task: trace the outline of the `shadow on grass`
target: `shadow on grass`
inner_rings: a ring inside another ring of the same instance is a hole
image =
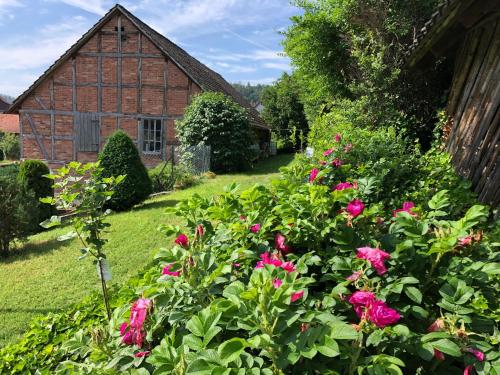
[[[163,208],[172,207],[176,205],[179,201],[177,200],[155,200],[151,201],[148,201],[139,205],[135,207],[134,207],[132,211],[139,211],[152,209],[159,208]]]
[[[265,174],[278,173],[280,168],[289,165],[293,160],[296,154],[278,154],[280,155],[273,156],[267,159],[262,160],[257,162],[252,169],[235,174],[239,175],[244,175],[248,176]],[[234,174],[230,172],[228,173],[221,173],[219,175]]]
[[[23,244],[10,252],[10,254],[6,257],[0,257],[0,264],[5,264],[12,263],[18,261],[23,261],[30,258],[42,255],[46,253],[54,251],[63,246],[64,246],[71,241],[59,241],[56,239],[52,239],[44,241],[32,243],[34,242],[28,242]]]

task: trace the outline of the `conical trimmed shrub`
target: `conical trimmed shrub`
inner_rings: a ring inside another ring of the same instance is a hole
[[[124,132],[120,130],[114,133],[108,140],[103,150],[99,156],[100,165],[103,169],[102,176],[107,177],[113,176],[126,175],[126,178],[117,186],[113,195],[107,206],[116,211],[120,211],[127,210],[146,199],[152,191],[152,184],[146,168],[142,162],[138,150],[130,137]]]

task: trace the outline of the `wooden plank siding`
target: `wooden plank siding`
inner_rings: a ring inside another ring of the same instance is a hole
[[[458,53],[453,81],[448,103],[447,112],[452,120],[453,125],[447,141],[447,149],[452,157],[452,162],[459,174],[471,181],[474,189],[481,201],[497,208],[500,204],[500,155],[499,151],[500,133],[500,19],[498,16],[471,28],[468,32]]]

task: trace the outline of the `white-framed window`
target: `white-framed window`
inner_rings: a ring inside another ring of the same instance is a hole
[[[162,152],[163,127],[161,119],[142,119],[141,124],[141,149],[144,154],[156,155],[160,155]]]

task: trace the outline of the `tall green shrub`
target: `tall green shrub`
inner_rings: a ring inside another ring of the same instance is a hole
[[[99,156],[100,166],[102,169],[102,177],[114,177],[122,175],[126,176],[123,182],[117,186],[112,198],[107,205],[111,209],[118,211],[126,210],[143,201],[152,193],[152,183],[146,168],[142,162],[138,151],[130,137],[124,132],[120,130],[112,135],[108,140],[103,150]]]
[[[40,228],[39,224],[43,221],[51,217],[53,213],[53,209],[51,205],[39,201],[40,198],[52,197],[54,193],[51,180],[45,177],[50,171],[47,165],[43,162],[39,160],[26,160],[21,163],[17,178],[20,185],[24,191],[31,191],[37,201],[37,215],[32,216],[32,227],[34,231]]]
[[[196,97],[186,110],[183,120],[177,123],[178,137],[183,146],[211,145],[211,169],[224,172],[242,170],[249,166],[254,155],[254,152],[251,147],[254,142],[254,138],[247,115],[246,110],[225,95],[218,93],[207,92]]]
[[[10,160],[18,160],[20,157],[20,145],[19,136],[15,134],[11,133],[4,133],[0,140],[0,149],[3,155],[3,159]]]
[[[18,169],[17,165],[0,168],[0,257],[8,256],[11,245],[14,240],[24,239],[28,233],[31,226],[31,218],[35,213],[33,211],[36,204],[32,191],[25,192],[21,187],[17,179]]]

